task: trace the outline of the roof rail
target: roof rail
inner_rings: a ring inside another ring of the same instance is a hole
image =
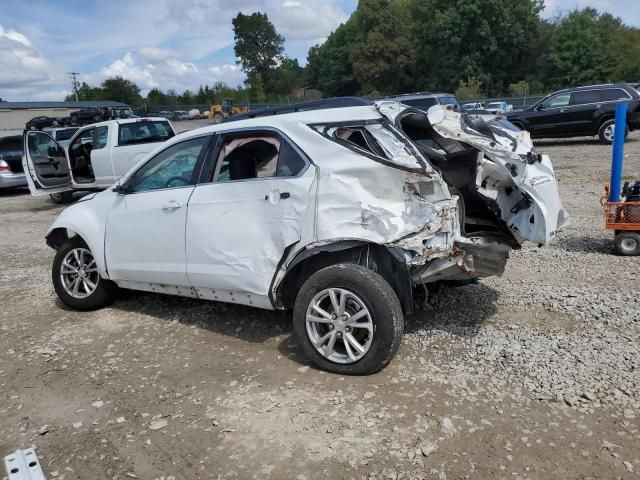
[[[360,97],[336,97],[321,100],[292,104],[288,104],[275,107],[241,113],[230,116],[225,122],[235,121],[275,115],[279,115],[314,110],[351,107],[372,105],[373,101]]]

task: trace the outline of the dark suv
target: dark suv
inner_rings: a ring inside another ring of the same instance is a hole
[[[530,132],[532,138],[564,138],[582,136],[593,136],[598,135],[601,141],[606,144],[611,144],[613,140],[615,104],[619,101],[629,101],[625,138],[630,130],[640,128],[640,93],[629,84],[608,84],[604,85],[585,86],[561,90],[551,94],[525,110],[507,113],[507,119],[517,126]]]
[[[102,121],[109,120],[111,116],[110,110],[106,107],[89,107],[70,113],[71,125],[82,125],[94,123]]]
[[[426,112],[431,107],[439,104],[445,107],[450,106],[455,110],[460,111],[461,107],[459,101],[454,95],[445,93],[419,92],[386,97],[383,99],[397,101]]]

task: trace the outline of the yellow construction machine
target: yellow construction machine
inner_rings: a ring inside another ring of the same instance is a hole
[[[221,123],[230,116],[235,114],[248,112],[249,110],[247,106],[234,106],[234,103],[232,99],[222,99],[220,104],[211,105],[209,114],[209,118],[213,120],[215,124],[216,123]]]

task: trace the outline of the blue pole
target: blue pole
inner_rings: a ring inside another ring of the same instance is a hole
[[[626,128],[626,121],[628,105],[627,102],[620,102],[616,104],[615,115],[615,125],[612,160],[609,201],[612,202],[620,202],[622,176],[623,160],[624,144]]]

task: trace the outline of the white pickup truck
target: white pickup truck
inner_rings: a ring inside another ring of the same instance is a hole
[[[107,188],[115,182],[134,165],[162,143],[175,135],[174,129],[166,118],[133,118],[106,121],[86,126],[77,131],[66,146],[62,146],[45,132],[33,130],[25,132],[23,164],[30,190],[33,196],[49,195],[58,203],[69,203],[72,199],[73,191],[88,190],[101,190]]]

